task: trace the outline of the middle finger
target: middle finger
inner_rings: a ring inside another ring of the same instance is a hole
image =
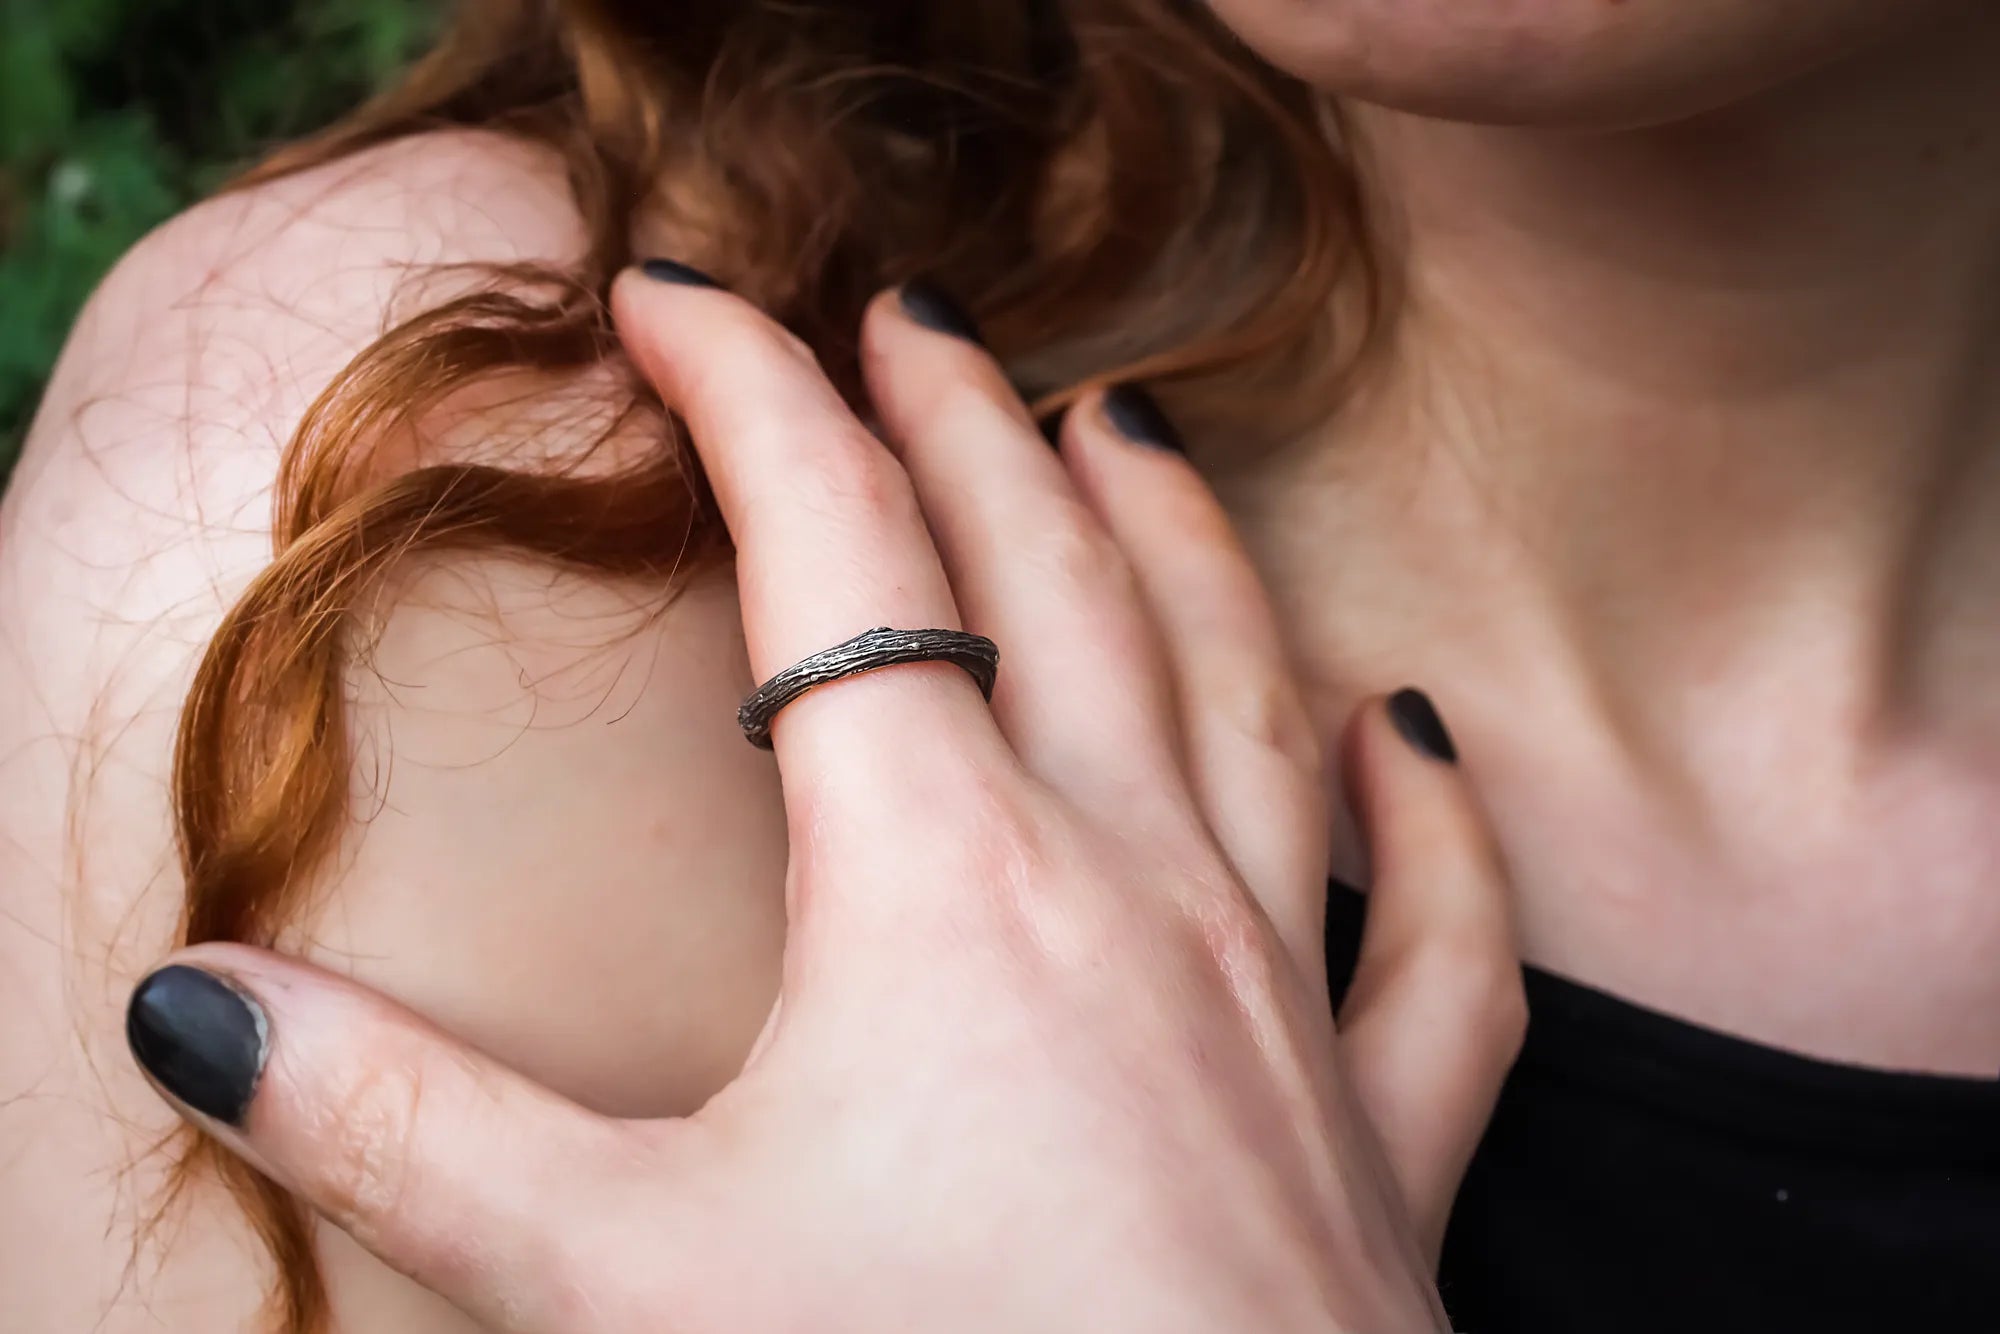
[[[1139,821],[1192,811],[1170,678],[1159,639],[1124,553],[1081,496],[993,358],[984,353],[970,319],[936,289],[918,284],[877,298],[863,323],[863,367],[874,402],[913,482],[960,605],[971,627],[994,639],[1017,667],[996,689],[992,709],[1026,767],[1077,801]]]

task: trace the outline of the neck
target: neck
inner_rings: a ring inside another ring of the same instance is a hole
[[[1383,371],[1341,419],[1257,476],[1218,482],[1250,519],[1278,597],[1302,632],[1307,670],[1457,672],[1475,648],[1494,688],[1522,692],[1579,685],[1625,734],[1685,750],[1688,710],[1728,683],[1746,710],[1785,706],[1795,720],[1851,747],[1917,723],[2000,726],[1989,683],[2000,670],[2000,450],[2000,80],[2000,22],[1980,17],[1690,122],[1614,134],[1467,126],[1363,109],[1357,130],[1408,290]],[[1329,606],[1327,568],[1336,563],[1380,581]]]

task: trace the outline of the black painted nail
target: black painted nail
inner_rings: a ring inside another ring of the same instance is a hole
[[[647,277],[660,281],[691,286],[722,289],[724,285],[704,272],[678,261],[666,258],[653,258],[642,261],[639,267]]]
[[[137,1060],[167,1092],[191,1109],[230,1125],[241,1125],[261,1074],[267,1047],[267,1026],[262,1010],[240,991],[210,973],[184,965],[168,965],[143,980],[131,996],[125,1025],[129,1044]]]
[[[959,302],[935,284],[923,279],[916,279],[904,284],[900,290],[901,305],[906,314],[917,323],[933,331],[960,338],[979,346],[984,346],[984,339],[976,322]]]
[[[1388,711],[1397,729],[1410,744],[1431,757],[1449,763],[1455,763],[1458,757],[1455,745],[1432,701],[1423,691],[1415,688],[1405,688],[1396,692],[1387,702]]]
[[[1150,394],[1135,385],[1121,384],[1108,391],[1103,400],[1104,413],[1112,425],[1128,439],[1146,446],[1183,455],[1187,452],[1179,434]]]

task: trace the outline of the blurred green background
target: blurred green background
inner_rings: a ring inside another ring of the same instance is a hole
[[[201,196],[268,145],[324,124],[361,100],[426,41],[435,20],[438,0],[0,0],[0,479],[10,470],[46,376],[75,313],[108,266],[147,230]]]

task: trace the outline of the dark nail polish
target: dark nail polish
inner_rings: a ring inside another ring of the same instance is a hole
[[[1064,407],[1042,418],[1038,423],[1042,436],[1052,449],[1059,449],[1062,431],[1069,409]]]
[[[639,266],[642,272],[648,277],[659,281],[691,286],[722,289],[724,285],[707,274],[681,262],[666,258],[651,258],[643,261]]]
[[[979,346],[984,346],[984,339],[976,322],[960,303],[938,286],[926,280],[917,279],[904,284],[900,290],[900,299],[903,310],[912,320],[933,331],[960,338]]]
[[[1396,692],[1387,702],[1389,714],[1397,729],[1406,740],[1420,751],[1433,758],[1449,763],[1455,763],[1458,757],[1455,745],[1433,703],[1423,691],[1413,688],[1405,688]]]
[[[266,1023],[261,1009],[238,990],[206,971],[183,965],[169,965],[141,981],[129,1002],[126,1025],[128,1042],[136,1059],[166,1091],[190,1108],[231,1126],[240,1125],[256,1088],[266,1053]]]
[[[1108,391],[1103,401],[1104,413],[1114,428],[1128,439],[1146,446],[1184,455],[1186,450],[1179,434],[1150,394],[1135,385],[1121,384]]]

